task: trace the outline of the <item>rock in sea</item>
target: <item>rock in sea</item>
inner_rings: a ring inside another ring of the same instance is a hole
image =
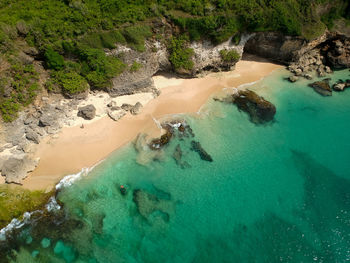
[[[213,160],[211,156],[204,150],[200,143],[200,142],[195,141],[191,141],[192,150],[198,153],[201,159],[206,161],[213,162]]]
[[[313,83],[309,84],[309,86],[313,88],[316,92],[324,96],[332,96],[332,90],[329,84],[329,82],[328,80],[324,80],[322,81],[317,81]]]
[[[261,124],[273,120],[274,116],[276,112],[276,107],[270,102],[261,97],[254,92],[250,90],[242,90],[233,95],[233,103],[236,104],[239,109],[244,111],[248,113],[252,122],[257,124]]]

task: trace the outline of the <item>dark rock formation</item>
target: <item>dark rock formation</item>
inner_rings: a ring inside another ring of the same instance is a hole
[[[159,138],[153,139],[150,144],[150,148],[153,150],[158,150],[162,148],[169,143],[172,137],[173,137],[173,133],[172,133],[171,129],[170,129],[166,127],[165,130],[166,130],[165,134],[164,134]]]
[[[195,141],[191,141],[191,149],[199,154],[200,158],[205,161],[213,162],[213,160],[211,156],[204,150],[200,143],[200,142]]]
[[[327,54],[327,58],[329,63],[332,68],[337,69],[342,69],[349,68],[350,66],[350,40],[343,37],[332,41],[323,48],[322,51]]]
[[[167,223],[170,219],[170,214],[174,212],[174,207],[173,203],[169,200],[159,198],[155,195],[147,192],[144,190],[137,189],[133,191],[133,200],[136,205],[138,211],[141,216],[145,219],[149,221],[153,219],[152,216],[158,217]]]
[[[129,111],[134,107],[130,104],[124,103],[121,107],[122,109],[126,111]]]
[[[85,106],[78,109],[78,116],[83,118],[87,120],[90,120],[94,118],[96,114],[96,107],[95,109],[94,105],[90,104],[90,105]]]
[[[325,80],[321,81],[319,81],[309,84],[309,86],[313,88],[316,92],[324,96],[332,96],[332,90],[329,84],[329,81]]]
[[[262,124],[273,120],[274,116],[276,112],[276,107],[270,102],[261,97],[254,92],[250,90],[242,90],[237,93],[233,95],[233,103],[237,105],[238,109],[239,109],[248,113],[252,122],[258,124]]]
[[[283,34],[274,32],[259,32],[249,39],[244,48],[246,52],[253,54],[276,61],[287,64],[294,59],[295,53],[301,49],[305,44],[305,40],[301,38],[295,37],[284,36]]]

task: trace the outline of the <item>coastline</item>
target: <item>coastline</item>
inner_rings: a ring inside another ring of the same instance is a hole
[[[153,77],[156,88],[161,90],[161,95],[154,99],[150,99],[148,94],[137,94],[138,97],[145,97],[143,110],[139,115],[134,116],[129,113],[123,118],[116,122],[106,116],[84,125],[83,129],[78,125],[71,127],[65,127],[57,136],[47,137],[37,146],[34,152],[34,157],[40,157],[39,165],[23,182],[23,187],[32,190],[50,190],[66,175],[78,173],[84,168],[93,166],[104,159],[113,152],[136,138],[139,133],[145,133],[152,137],[160,136],[161,132],[155,121],[168,115],[187,113],[196,113],[212,95],[226,88],[245,88],[246,84],[258,81],[268,75],[273,71],[283,67],[260,58],[250,56],[237,63],[235,69],[229,72],[212,73],[200,78],[190,79],[181,79],[173,77],[157,76]],[[126,99],[136,95],[122,96]]]

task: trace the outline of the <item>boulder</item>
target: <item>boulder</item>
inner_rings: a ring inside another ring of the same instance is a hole
[[[191,149],[199,154],[200,158],[205,161],[213,162],[213,160],[211,156],[203,149],[200,143],[200,142],[195,141],[191,141]]]
[[[117,121],[123,117],[125,114],[126,116],[126,111],[122,109],[117,110],[113,110],[112,109],[108,110],[108,116],[115,121]]]
[[[169,143],[172,137],[173,137],[173,133],[171,129],[166,127],[166,132],[159,138],[153,139],[150,144],[149,146],[151,150],[158,150],[162,148]]]
[[[134,115],[136,115],[140,113],[143,106],[140,102],[138,102],[130,109],[130,113]]]
[[[276,112],[276,107],[270,102],[259,96],[254,92],[250,90],[243,90],[233,95],[233,103],[237,105],[238,109],[244,111],[248,113],[252,122],[256,124],[262,124],[266,122],[272,121]]]
[[[123,104],[122,104],[121,108],[126,111],[130,111],[133,107],[133,105],[125,103]]]
[[[39,120],[39,126],[43,127],[52,126],[56,124],[56,119],[54,115],[50,113],[46,113],[42,114],[42,115]]]
[[[34,142],[34,143],[38,144],[40,139],[39,140],[39,136],[37,132],[36,132],[32,129],[27,129],[26,132],[26,139],[27,139]]]
[[[28,173],[33,171],[37,165],[39,161],[40,160],[35,160],[31,159],[26,155],[22,156],[16,157],[11,157],[7,160],[3,164],[1,172],[4,177],[5,175],[5,179],[6,183],[12,183],[21,184],[21,181],[25,178],[26,178]]]
[[[91,120],[95,117],[96,113],[96,109],[94,105],[91,104],[86,106],[78,108],[78,112],[77,116],[81,117],[87,120]]]
[[[311,74],[304,74],[304,78],[309,79],[307,80],[312,80],[312,78],[313,78]]]
[[[289,81],[293,83],[297,81],[299,78],[297,76],[293,75],[294,76],[290,76],[288,79]]]
[[[322,80],[324,81],[317,81],[313,83],[309,84],[309,86],[313,88],[316,92],[324,96],[331,96],[332,94],[332,90],[330,86],[328,81],[326,80]]]

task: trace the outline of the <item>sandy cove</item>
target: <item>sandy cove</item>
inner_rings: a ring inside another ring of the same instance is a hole
[[[155,86],[161,90],[161,95],[154,99],[143,100],[143,103],[147,102],[139,115],[134,116],[129,113],[116,123],[108,117],[103,117],[95,121],[85,124],[83,129],[79,125],[63,128],[58,135],[46,138],[35,148],[34,157],[40,157],[39,165],[23,182],[23,187],[34,190],[49,190],[61,179],[66,175],[77,173],[84,167],[90,167],[104,159],[114,151],[136,138],[139,133],[146,133],[153,137],[159,136],[161,132],[154,120],[167,115],[185,113],[196,113],[204,105],[211,95],[225,88],[237,87],[243,84],[254,82],[261,79],[282,66],[257,58],[248,58],[237,63],[234,71],[222,73],[213,73],[201,78],[187,79],[168,78],[163,76],[154,76]],[[144,94],[148,98],[150,94]]]

